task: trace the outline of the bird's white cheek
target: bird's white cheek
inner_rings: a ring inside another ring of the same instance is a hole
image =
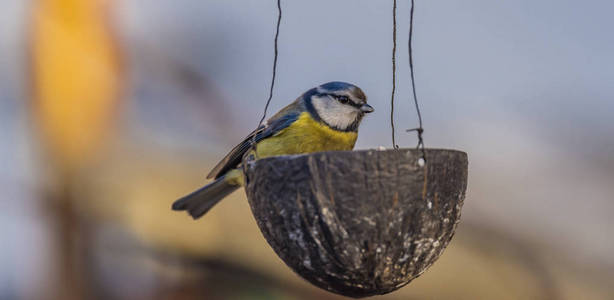
[[[352,124],[356,121],[360,114],[358,110],[353,107],[346,105],[344,105],[338,102],[327,99],[317,98],[313,98],[312,102],[316,111],[322,120],[330,126],[344,130],[348,128]]]

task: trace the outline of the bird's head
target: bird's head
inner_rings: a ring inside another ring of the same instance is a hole
[[[343,131],[357,131],[360,122],[365,114],[374,111],[373,107],[367,104],[367,97],[361,89],[354,85],[343,82],[330,82],[321,85],[305,93],[304,97],[308,110],[317,118],[332,128]]]

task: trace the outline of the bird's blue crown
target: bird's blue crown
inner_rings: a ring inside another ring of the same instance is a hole
[[[329,82],[321,85],[320,88],[324,89],[328,91],[333,91],[346,90],[351,88],[355,88],[357,87],[349,83],[337,81],[332,81],[334,82]]]

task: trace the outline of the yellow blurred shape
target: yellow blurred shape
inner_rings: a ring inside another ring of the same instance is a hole
[[[82,167],[103,144],[107,130],[112,122],[121,82],[121,66],[116,44],[108,23],[109,19],[107,14],[110,4],[108,0],[39,0],[34,4],[31,28],[31,91],[34,98],[33,109],[44,140],[52,159],[56,160],[57,165],[68,170]]]

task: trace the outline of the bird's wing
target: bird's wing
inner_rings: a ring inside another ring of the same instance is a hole
[[[232,149],[211,171],[207,176],[207,178],[217,178],[224,174],[230,170],[236,168],[241,162],[245,153],[250,149],[252,140],[257,143],[262,140],[275,134],[289,126],[298,119],[300,113],[296,112],[291,112],[284,110],[274,116],[265,124],[260,126],[249,135],[239,144]]]

